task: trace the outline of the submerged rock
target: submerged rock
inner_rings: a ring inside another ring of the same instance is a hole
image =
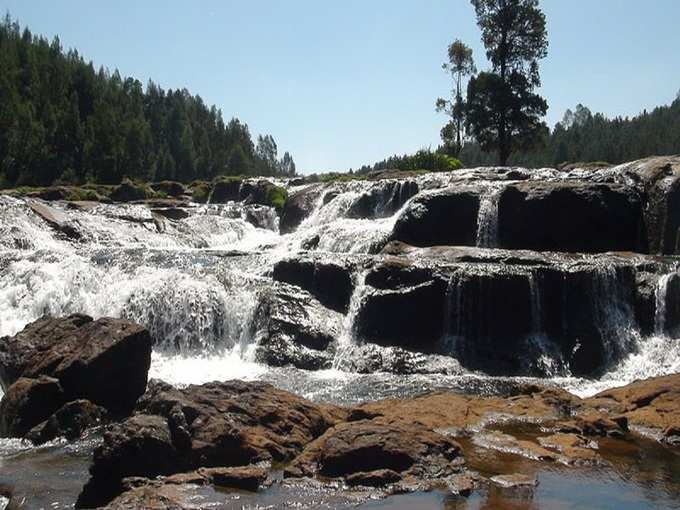
[[[65,214],[54,208],[38,202],[30,202],[29,206],[33,212],[43,220],[51,227],[55,230],[64,234],[69,238],[77,240],[81,238],[82,235],[75,224],[69,221]]]

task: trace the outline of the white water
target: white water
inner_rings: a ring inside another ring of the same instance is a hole
[[[488,188],[481,197],[478,214],[476,242],[478,247],[494,248],[498,246],[498,210],[499,202],[504,186],[495,185]]]
[[[675,270],[674,272],[664,275],[660,278],[655,291],[655,333],[658,335],[664,335],[666,327],[666,315],[667,297],[668,285],[671,280],[676,274]]]
[[[342,367],[346,354],[352,349],[350,348],[360,342],[357,338],[357,328],[356,319],[366,296],[366,282],[367,270],[362,270],[355,276],[354,289],[349,302],[348,310],[343,320],[338,338],[336,352],[332,364],[332,368],[336,370]]]

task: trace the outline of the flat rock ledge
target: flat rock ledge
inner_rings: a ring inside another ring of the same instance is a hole
[[[133,416],[122,422],[109,425],[89,469],[92,476],[76,504],[80,508],[107,507],[183,508],[182,502],[206,489],[260,491],[273,484],[304,486],[313,482],[338,490],[378,497],[407,492],[440,489],[463,498],[481,486],[494,486],[509,490],[532,490],[536,482],[532,474],[510,471],[481,476],[468,468],[468,461],[479,449],[503,452],[519,459],[515,469],[521,469],[522,462],[559,463],[568,468],[607,466],[608,444],[628,441],[627,448],[638,448],[638,428],[655,431],[661,444],[676,449],[675,433],[680,427],[680,413],[675,402],[680,401],[680,374],[642,381],[583,400],[561,389],[529,385],[514,386],[506,396],[480,397],[443,392],[432,393],[415,398],[382,400],[349,408],[315,403],[262,382],[231,381],[176,388],[154,379],[138,402]]]

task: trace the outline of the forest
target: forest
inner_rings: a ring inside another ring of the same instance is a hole
[[[197,179],[211,179],[220,175],[257,175],[290,176],[295,174],[295,163],[288,151],[279,159],[276,142],[271,135],[258,136],[255,143],[247,125],[234,117],[226,123],[219,108],[205,104],[201,98],[184,89],[166,91],[151,81],[145,87],[137,79],[121,77],[118,71],[111,72],[104,67],[97,69],[74,49],[64,51],[58,38],[51,41],[32,34],[27,28],[23,29],[7,14],[0,24],[0,187],[95,183],[116,184],[127,178],[143,181],[175,180],[187,183]]]

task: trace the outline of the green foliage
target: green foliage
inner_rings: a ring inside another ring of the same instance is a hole
[[[294,170],[293,158],[276,159],[276,144],[271,136],[262,137],[273,151],[257,152],[247,125],[234,118],[226,124],[219,109],[206,106],[201,98],[190,94],[186,89],[165,91],[150,81],[145,89],[140,82],[103,68],[97,70],[74,50],[64,51],[56,38],[50,43],[45,38],[34,36],[7,16],[0,24],[0,187],[95,183],[119,184],[125,176],[145,181],[177,180],[183,182],[210,180],[219,175],[230,174],[261,175],[291,175]]]
[[[194,181],[189,185],[192,195],[192,201],[199,203],[206,203],[209,197],[211,189],[210,183],[203,181]]]
[[[574,111],[567,110],[562,121],[558,123],[550,133],[546,132],[541,146],[531,149],[520,149],[509,158],[508,164],[529,167],[555,167],[568,162],[606,162],[617,164],[654,155],[665,155],[680,154],[680,97],[669,105],[658,107],[651,111],[644,111],[637,116],[631,118],[625,117],[608,118],[600,113],[594,114],[586,107],[578,104]],[[461,159],[467,167],[493,164],[497,158],[493,153],[485,152],[477,143],[467,143],[461,153]]]
[[[491,71],[481,73],[469,81],[467,95],[467,126],[469,131],[485,152],[497,151],[501,166],[505,165],[513,151],[534,146],[542,140],[547,127],[541,121],[547,110],[547,102],[532,91],[541,84],[538,69],[538,61],[546,56],[548,43],[544,15],[538,7],[538,0],[472,0],[487,56],[492,66]]]
[[[457,39],[448,47],[448,62],[443,65],[443,69],[450,73],[454,83],[451,101],[439,97],[436,101],[436,110],[447,114],[451,119],[440,132],[442,140],[448,153],[457,157],[461,151],[465,134],[465,126],[467,106],[462,94],[463,81],[466,77],[474,74],[476,70],[472,55],[472,49]]]
[[[266,201],[268,205],[275,208],[279,212],[281,212],[288,198],[288,195],[286,189],[275,185],[268,185],[266,191]]]
[[[362,166],[354,176],[382,170],[394,170],[414,172],[441,172],[454,171],[462,167],[461,161],[440,151],[434,151],[422,149],[412,155],[392,156],[371,166]]]

